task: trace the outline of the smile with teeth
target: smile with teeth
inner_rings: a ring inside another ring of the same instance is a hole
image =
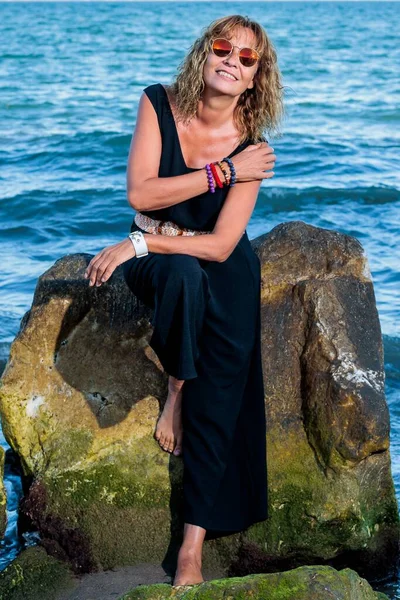
[[[235,81],[236,81],[236,78],[232,75],[224,71],[217,71],[217,74],[225,78],[231,79]]]

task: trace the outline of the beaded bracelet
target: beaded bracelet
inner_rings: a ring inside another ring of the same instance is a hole
[[[230,180],[230,172],[228,175],[228,172],[226,168],[223,164],[223,161],[218,161],[218,163],[217,163],[220,167],[223,173],[225,179],[225,183],[228,187],[229,186]]]
[[[204,168],[206,169],[208,182],[209,191],[212,193],[215,193],[215,186],[213,178],[213,176],[210,164],[206,164]]]
[[[223,188],[223,184],[220,179],[214,163],[210,163],[210,166],[215,180],[219,188]]]
[[[229,157],[225,157],[223,160],[226,162],[227,162],[231,172],[231,178],[230,182],[229,187],[233,187],[235,185],[236,181],[236,173],[235,168],[232,161]]]

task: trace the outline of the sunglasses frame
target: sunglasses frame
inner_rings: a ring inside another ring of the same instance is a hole
[[[216,40],[222,40],[229,43],[231,46],[231,51],[224,57],[218,57],[221,58],[228,58],[232,55],[234,48],[238,48],[239,52],[239,60],[242,65],[248,68],[255,66],[261,57],[257,50],[246,46],[240,47],[235,45],[229,40],[225,38],[221,37],[215,37],[210,40],[210,46],[212,51],[214,55],[218,56],[214,51],[213,45]],[[250,50],[256,53],[257,59],[253,65],[244,65],[241,59],[240,51],[244,49]]]

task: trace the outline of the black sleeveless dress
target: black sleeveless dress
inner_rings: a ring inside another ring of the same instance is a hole
[[[185,381],[182,390],[182,408],[183,430],[182,457],[184,464],[183,489],[184,521],[207,529],[206,538],[217,537],[244,530],[252,524],[268,518],[267,495],[266,428],[261,350],[260,287],[260,261],[252,248],[246,230],[231,255],[223,262],[203,260],[188,254],[164,254],[151,252],[145,257],[128,259],[122,266],[126,283],[135,295],[154,310],[152,319],[153,331],[150,344],[167,373]],[[185,165],[173,114],[165,88],[158,82],[143,89],[156,110],[162,138],[162,152],[158,177],[177,176],[198,170]],[[170,220],[182,227],[212,231],[229,189],[225,186],[211,195],[209,191],[167,208],[142,212],[155,219]],[[249,138],[228,156],[234,156],[252,142]],[[133,222],[129,231],[141,229]]]

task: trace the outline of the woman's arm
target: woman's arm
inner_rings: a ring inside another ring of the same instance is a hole
[[[221,262],[225,261],[234,249],[245,230],[254,208],[256,202],[261,181],[237,182],[229,191],[212,233],[193,236],[172,236],[158,235],[145,233],[144,235],[149,251],[157,253],[170,254],[188,254],[203,259]],[[126,238],[122,241],[104,249],[91,260],[85,272],[85,277],[90,279],[90,284],[99,286],[109,279],[116,267],[131,258],[135,257],[135,250],[129,238]]]
[[[128,203],[136,210],[141,211],[161,209],[174,205],[207,191],[208,187],[207,175],[204,169],[179,176],[158,178],[158,174],[161,157],[162,141],[157,115],[151,102],[144,91],[140,99],[136,124],[130,147],[127,170],[127,195]]]
[[[144,237],[149,250],[156,253],[173,254],[189,254],[202,259],[211,260],[222,262],[228,258],[236,246],[247,226],[255,206],[261,181],[262,180],[236,183],[229,191],[219,215],[215,226],[211,234],[192,236],[171,236],[157,235],[145,233]]]
[[[189,254],[198,258],[213,261],[222,261],[223,255],[219,237],[213,233],[191,236],[175,236],[157,235],[144,233],[144,237],[149,251],[157,253],[168,254]]]
[[[226,260],[235,248],[247,226],[255,207],[259,191],[261,184],[261,180],[237,183],[230,190],[218,217],[213,233],[218,240],[218,245],[222,256],[222,260]],[[271,177],[275,174],[271,172],[267,175]]]

